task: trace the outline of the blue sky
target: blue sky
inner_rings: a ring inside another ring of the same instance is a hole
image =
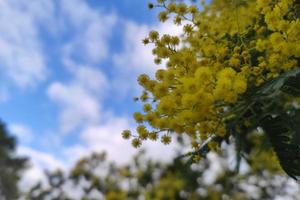
[[[0,117],[7,125],[11,133],[18,137],[18,153],[31,158],[32,168],[27,171],[26,181],[35,181],[41,176],[43,169],[68,168],[76,159],[93,151],[106,150],[112,160],[119,162],[125,162],[137,151],[131,147],[128,141],[124,141],[119,135],[123,129],[135,127],[130,115],[140,107],[132,101],[133,97],[139,94],[140,90],[136,82],[137,75],[145,72],[151,74],[157,67],[152,63],[151,47],[145,46],[140,42],[152,28],[165,33],[179,34],[180,29],[170,23],[158,24],[156,17],[157,11],[148,11],[146,0],[23,0],[0,1],[0,66],[1,70],[0,81]],[[172,152],[171,148],[156,144],[154,149],[151,142],[144,146],[148,147],[151,155],[158,157],[163,150],[166,158]]]

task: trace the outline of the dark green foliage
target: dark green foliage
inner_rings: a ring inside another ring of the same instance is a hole
[[[300,96],[300,75],[299,73],[295,76],[289,77],[286,81],[282,88],[280,89],[284,92],[290,94],[294,96]]]
[[[8,135],[7,131],[4,124],[0,121],[0,199],[9,200],[17,199],[18,195],[18,189],[17,184],[20,178],[20,174],[24,169],[26,165],[27,159],[25,158],[19,157],[15,155],[16,146],[16,142],[14,138],[13,137]]]
[[[247,97],[247,101],[239,105],[234,109],[241,109],[241,114],[233,121],[234,125],[231,130],[239,123],[246,119],[251,120],[251,126],[246,129],[242,129],[244,133],[250,132],[258,127],[262,127],[265,132],[268,136],[270,142],[277,155],[283,169],[288,175],[297,180],[299,180],[300,174],[300,112],[294,104],[294,98],[299,97],[300,95],[300,68],[295,69],[285,73],[273,80],[266,83],[250,92],[246,93]],[[236,138],[237,143],[242,142],[239,138]],[[240,151],[244,151],[242,147]],[[239,133],[235,135],[240,135]]]
[[[296,111],[296,113],[283,115],[278,116],[274,117],[269,116],[263,120],[262,125],[268,136],[279,159],[281,165],[284,170],[288,175],[297,180],[300,180],[300,111]]]

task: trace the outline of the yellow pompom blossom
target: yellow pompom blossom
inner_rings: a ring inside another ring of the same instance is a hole
[[[122,133],[122,137],[125,139],[129,139],[131,136],[131,131],[129,130],[124,130]]]
[[[132,141],[132,146],[136,148],[141,146],[141,140],[137,138],[134,138]]]
[[[169,144],[171,141],[171,137],[167,135],[163,135],[161,138],[162,143],[165,144]]]
[[[163,22],[171,20],[178,25],[184,24],[181,36],[161,35],[156,31],[151,31],[148,36],[143,42],[146,44],[150,43],[154,44],[153,53],[155,57],[154,62],[158,64],[165,60],[166,68],[157,70],[153,80],[146,73],[139,76],[138,83],[145,89],[140,99],[143,103],[143,113],[138,112],[133,115],[138,124],[137,135],[133,137],[132,144],[136,147],[141,146],[141,141],[149,139],[154,140],[158,139],[165,144],[171,143],[171,134],[187,134],[191,139],[191,148],[199,148],[204,141],[214,136],[224,137],[230,133],[226,133],[226,121],[234,116],[227,116],[225,112],[235,105],[248,89],[260,85],[266,81],[294,68],[299,65],[300,49],[300,36],[299,1],[291,0],[214,0],[207,4],[200,7],[183,3],[177,3],[173,1],[163,0],[156,5],[151,3],[151,8],[156,7],[164,8],[159,15],[159,20]],[[217,143],[212,142],[208,144],[211,149],[217,149]],[[125,131],[122,137],[127,138],[131,137],[131,132]],[[196,156],[194,159],[199,160]]]

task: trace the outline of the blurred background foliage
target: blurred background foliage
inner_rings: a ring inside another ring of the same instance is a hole
[[[108,160],[105,152],[92,154],[79,160],[70,171],[64,172],[60,170],[46,173],[47,179],[46,181],[38,183],[24,194],[24,198],[30,200],[42,200],[46,199],[65,200],[72,199],[91,200],[95,199],[120,200],[134,199],[157,200],[190,200],[205,199],[209,200],[232,199],[236,200],[251,199],[274,199],[277,197],[281,197],[285,199],[297,199],[300,195],[300,190],[295,188],[296,182],[284,174],[272,150],[261,151],[263,142],[262,134],[253,133],[249,139],[254,148],[249,151],[249,156],[247,162],[244,162],[240,172],[237,172],[232,163],[236,159],[230,157],[235,150],[233,146],[227,146],[225,151],[220,154],[214,153],[208,153],[208,159],[204,159],[197,163],[191,164],[184,159],[175,158],[169,162],[165,162],[155,161],[147,158],[145,150],[141,150],[132,160],[129,165],[118,165]],[[178,151],[178,155],[182,154]],[[294,187],[290,188],[295,183]]]
[[[4,199],[11,200],[15,199],[19,196],[18,182],[21,177],[21,173],[26,169],[27,163],[27,159],[23,157],[16,156],[16,143],[15,138],[10,135],[9,134],[4,123],[0,121],[0,199]]]

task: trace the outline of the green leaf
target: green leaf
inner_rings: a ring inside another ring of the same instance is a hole
[[[296,180],[300,181],[300,111],[296,111],[295,113],[289,115],[285,114],[280,115],[275,117],[270,116],[266,118],[262,121],[262,126],[264,130],[268,136],[271,143],[276,154],[283,169],[288,175]]]
[[[296,74],[296,76],[289,77],[285,82],[281,89],[284,92],[294,96],[300,96],[300,74]]]
[[[292,95],[296,95],[297,97],[297,93],[294,94],[289,92],[290,91],[286,88],[290,88],[292,92],[294,90],[299,92],[300,80],[300,68],[296,68],[290,71],[286,72],[282,74],[276,78],[272,80],[267,82],[257,89],[257,94],[270,94],[275,93],[281,91],[285,92]]]

